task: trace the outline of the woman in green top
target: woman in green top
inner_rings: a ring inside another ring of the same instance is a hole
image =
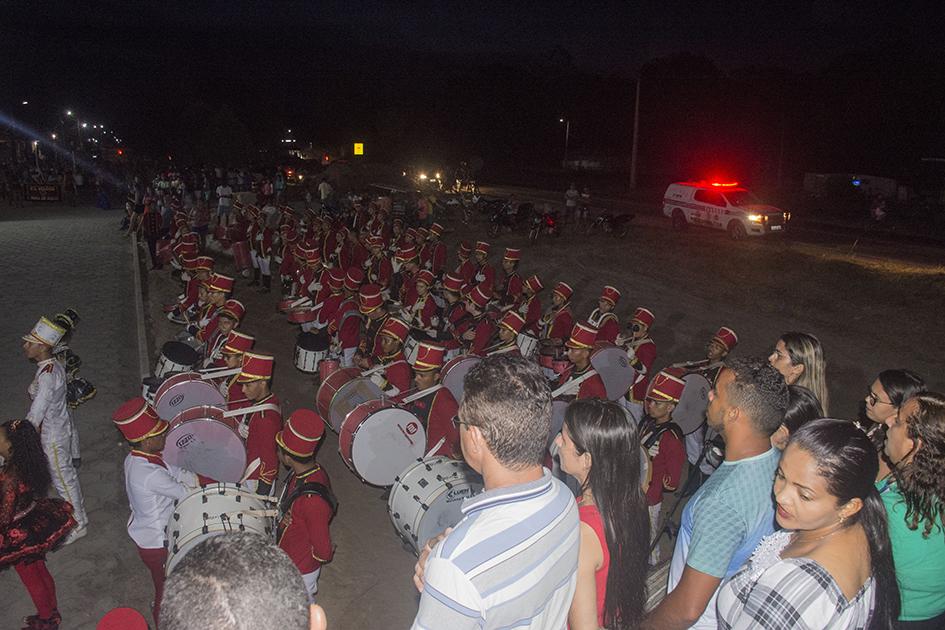
[[[896,627],[911,630],[939,629],[945,627],[945,528],[942,523],[945,512],[945,395],[934,393],[921,393],[907,400],[896,414],[886,419],[887,433],[882,457],[891,471],[876,483],[887,510],[889,531],[902,601],[900,617]]]

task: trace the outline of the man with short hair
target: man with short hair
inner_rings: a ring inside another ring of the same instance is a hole
[[[521,357],[508,355],[486,357],[466,375],[464,398],[457,418],[463,455],[469,465],[483,476],[484,492],[462,502],[463,521],[424,547],[416,568],[415,583],[422,594],[413,629],[446,628],[453,630],[506,627],[527,628],[564,628],[575,589],[579,540],[579,520],[573,494],[542,465],[551,424],[551,399],[548,384],[537,365]]]
[[[302,579],[285,552],[258,534],[235,532],[212,537],[194,547],[177,565],[167,580],[163,602],[160,630],[323,630],[327,627],[324,612],[318,605],[310,604]]]
[[[647,617],[644,627],[662,630],[689,628],[716,629],[716,596],[719,585],[741,567],[763,537],[773,532],[774,510],[771,495],[772,480],[780,458],[780,452],[771,446],[770,437],[781,424],[788,400],[788,388],[782,376],[762,358],[732,360],[721,372],[710,394],[707,415],[708,426],[720,432],[725,442],[725,460],[690,500],[683,512],[670,571],[666,598]]]

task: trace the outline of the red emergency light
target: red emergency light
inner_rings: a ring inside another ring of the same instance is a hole
[[[710,184],[714,187],[735,187],[739,186],[739,182],[713,182]]]

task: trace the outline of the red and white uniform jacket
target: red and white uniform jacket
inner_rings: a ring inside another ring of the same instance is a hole
[[[488,312],[478,318],[474,318],[470,325],[475,331],[475,336],[469,344],[468,353],[473,355],[484,356],[495,331],[495,314]]]
[[[592,312],[588,319],[588,324],[598,329],[596,340],[598,342],[608,342],[612,344],[616,344],[616,339],[620,331],[619,321],[616,315],[612,312],[601,313],[599,309],[595,308]]]
[[[536,294],[529,297],[520,299],[517,309],[518,313],[523,317],[525,321],[522,332],[531,334],[537,337],[540,333],[540,320],[542,315],[541,304],[540,300]]]
[[[385,393],[391,396],[395,396],[409,390],[412,380],[412,370],[402,351],[398,351],[392,355],[382,357],[380,363],[385,366],[383,371],[373,374],[371,378]]]
[[[467,286],[475,284],[475,278],[478,270],[474,262],[468,258],[460,262],[455,271],[456,275],[462,278],[464,282]]]
[[[541,319],[542,331],[542,339],[559,339],[565,341],[569,338],[573,325],[573,317],[570,309],[570,305],[566,304],[561,308],[556,311],[549,310]]]
[[[393,274],[393,268],[389,259],[382,254],[379,256],[370,258],[367,262],[367,276],[368,282],[380,285],[382,289],[386,289],[390,284]]]
[[[517,272],[513,272],[504,279],[504,291],[501,303],[505,305],[512,305],[517,303],[520,299],[522,294],[523,282],[520,276]]]
[[[562,396],[573,396],[577,399],[597,398],[603,400],[608,400],[606,389],[600,375],[595,372],[592,376],[580,383],[576,392],[572,391],[565,392]],[[560,375],[559,380],[558,387],[564,386],[569,381],[574,380],[588,373],[593,368],[590,364],[583,370],[577,371],[572,363],[565,372]]]
[[[356,297],[351,297],[345,299],[339,306],[333,319],[330,323],[328,329],[329,334],[336,337],[342,349],[354,348],[358,347],[360,340],[360,330],[361,320]]]
[[[369,358],[372,362],[376,362],[380,361],[383,354],[380,344],[380,339],[379,332],[390,315],[386,312],[383,316],[377,319],[367,319],[365,323],[359,350],[363,356]]]
[[[250,243],[254,251],[260,256],[264,258],[269,257],[272,253],[273,249],[274,235],[273,230],[267,226],[262,227],[255,223],[250,232],[251,239]]]
[[[250,406],[252,402],[246,399],[242,389],[242,385],[236,381],[240,375],[236,374],[222,379],[220,385],[220,391],[225,397],[227,409],[230,411],[243,408]]]
[[[165,463],[160,455],[151,454],[133,449],[124,459],[125,488],[131,512],[127,525],[128,534],[139,548],[148,549],[156,549],[164,547],[165,528],[175,506],[175,502],[185,498],[198,484],[198,478],[194,473]]]
[[[645,493],[648,505],[656,505],[662,501],[664,490],[673,491],[678,487],[680,480],[683,466],[687,460],[686,450],[680,433],[656,424],[647,416],[641,424],[641,445],[645,446],[648,441],[655,441],[646,449],[651,461],[651,481]],[[659,437],[653,440],[655,432],[662,430]]]
[[[420,253],[421,265],[424,268],[431,271],[436,277],[440,276],[444,270],[446,262],[447,252],[446,246],[440,241],[426,243]]]
[[[462,334],[468,330],[473,320],[472,316],[468,313],[463,302],[458,301],[446,306],[444,332],[449,332],[449,337],[442,340],[442,344],[446,350],[454,350],[460,348],[464,343],[461,338]]]
[[[290,558],[300,573],[305,574],[313,572],[332,559],[333,551],[329,530],[329,524],[333,516],[331,507],[326,500],[319,496],[310,494],[304,494],[295,499],[286,513],[281,516],[277,532],[277,544]],[[298,475],[293,475],[285,487],[282,496],[286,499],[298,485],[308,482],[316,482],[330,488],[329,478],[322,468],[316,465],[311,471]]]
[[[651,373],[652,367],[656,358],[656,346],[652,339],[647,337],[630,343],[630,347],[634,350],[635,355],[630,365],[637,370],[638,375],[636,380],[628,393],[630,401],[642,404],[645,398]]]
[[[514,338],[512,341],[504,343],[502,346],[489,352],[487,356],[500,355],[505,355],[512,354],[517,356],[521,356],[521,352]]]
[[[250,475],[249,480],[257,480],[261,483],[273,484],[279,469],[275,436],[282,429],[283,425],[281,410],[265,410],[253,412],[244,416],[240,428],[241,435],[245,433],[247,461],[252,462],[258,457],[261,462],[259,467]],[[251,405],[268,404],[280,406],[279,400],[273,393],[262,400],[250,403]]]
[[[324,299],[323,304],[318,313],[318,322],[321,327],[327,326],[334,318],[339,307],[346,297],[341,293],[330,293],[330,292]]]
[[[433,448],[440,440],[444,439],[443,444],[432,454],[453,457],[461,456],[458,431],[452,421],[458,410],[458,404],[449,389],[443,387],[433,392],[409,403],[402,403],[403,407],[417,417],[421,422],[425,430],[427,439],[427,449]],[[403,395],[397,399],[398,403]]]
[[[494,288],[496,276],[494,267],[487,262],[477,269],[476,273],[473,279],[475,284],[485,283],[489,287]]]
[[[439,324],[439,310],[432,296],[429,293],[424,296],[418,296],[414,302],[408,307],[407,312],[410,316],[408,322],[412,327],[424,330],[434,330],[438,328]]]
[[[400,273],[399,301],[403,305],[410,305],[415,303],[418,296],[414,274],[410,273],[403,269]]]
[[[192,276],[187,282],[183,298],[179,301],[178,305],[181,311],[186,311],[196,306],[197,306],[199,297],[199,287],[201,282]]]

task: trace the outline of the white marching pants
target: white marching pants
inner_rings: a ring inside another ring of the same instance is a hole
[[[342,353],[340,360],[340,364],[342,368],[354,367],[354,356],[358,349],[356,346],[351,348],[343,348]]]
[[[71,503],[74,509],[74,516],[80,528],[86,526],[88,522],[77,472],[72,463],[72,436],[64,436],[60,441],[43,441],[43,449],[48,459],[53,485],[61,498]]]
[[[662,502],[648,507],[650,520],[650,545],[655,541],[660,532],[660,521]],[[660,554],[660,549],[658,544],[650,554],[649,559],[650,566],[654,566],[659,562]]]

